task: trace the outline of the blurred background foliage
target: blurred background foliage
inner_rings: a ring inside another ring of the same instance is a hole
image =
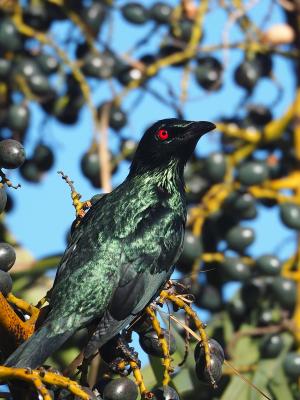
[[[217,123],[217,131],[203,138],[185,172],[188,207],[188,219],[184,250],[173,277],[188,286],[198,312],[207,324],[206,333],[222,345],[227,360],[235,369],[226,364],[217,390],[204,383],[201,372],[195,373],[194,349],[196,342],[191,338],[189,355],[182,367],[175,367],[186,356],[186,338],[181,326],[168,319],[168,309],[164,307],[160,319],[176,338],[176,350],[173,355],[175,370],[171,384],[182,399],[255,400],[263,397],[249,382],[273,399],[299,399],[300,357],[300,262],[299,255],[300,205],[300,94],[299,90],[300,2],[296,0],[248,0],[182,1],[42,0],[19,1],[1,0],[0,5],[0,138],[14,138],[24,145],[28,158],[18,170],[7,174],[13,182],[22,184],[21,189],[6,188],[8,197],[0,228],[1,240],[14,246],[17,257],[10,274],[13,280],[13,294],[35,305],[52,285],[54,274],[65,245],[70,226],[74,217],[67,185],[63,184],[56,172],[61,169],[74,180],[76,188],[86,200],[101,191],[109,191],[124,179],[140,135],[154,120],[170,117],[198,120],[211,120]],[[133,343],[142,359],[145,384],[150,389],[160,386],[163,373],[160,359],[150,355],[148,359],[135,334]],[[67,367],[84,345],[85,333],[80,331],[49,362],[61,371]],[[90,367],[89,386],[103,395],[103,375],[108,370],[98,357]],[[237,375],[237,371],[246,378],[247,382]]]

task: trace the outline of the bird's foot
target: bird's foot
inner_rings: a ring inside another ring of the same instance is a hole
[[[127,375],[132,372],[136,383],[139,388],[141,398],[145,399],[152,398],[148,396],[149,392],[146,389],[141,371],[141,363],[138,358],[138,354],[133,348],[129,347],[127,339],[126,334],[122,334],[113,339],[110,344],[115,348],[115,355],[113,359],[108,364],[111,369],[121,375]],[[105,353],[103,353],[103,348],[101,348],[100,353],[105,356]]]
[[[141,363],[138,357],[138,353],[133,348],[129,346],[127,341],[125,337],[121,335],[120,335],[118,339],[117,346],[118,351],[122,353],[124,359],[128,362],[132,361],[136,363],[140,369],[141,366]]]

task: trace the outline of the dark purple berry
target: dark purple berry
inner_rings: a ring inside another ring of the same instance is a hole
[[[120,378],[112,380],[105,386],[105,387],[103,391],[103,400],[136,400],[136,399],[138,395],[138,390],[136,384],[131,380],[127,378]]]
[[[278,356],[282,350],[284,346],[283,340],[281,336],[277,334],[273,334],[269,335],[266,335],[262,340],[260,344],[260,348],[261,356],[264,358],[274,358]]]
[[[289,228],[294,229],[299,231],[300,229],[300,206],[296,204],[290,202],[287,202],[280,204],[280,217],[284,225],[285,225]]]
[[[216,382],[217,382],[221,379],[222,375],[222,363],[220,359],[220,358],[213,354],[212,354],[209,368],[207,367],[205,357],[200,357],[196,360],[196,364],[195,368],[197,377],[200,381],[207,383],[212,383],[212,379]]]
[[[121,11],[123,16],[127,21],[137,25],[144,24],[148,19],[148,12],[146,8],[141,4],[136,2],[130,2],[121,7]]]
[[[177,394],[176,390],[169,386],[165,386],[157,388],[153,391],[154,396],[152,400],[180,400],[178,393]]]
[[[34,152],[32,158],[38,169],[43,172],[48,171],[52,166],[54,162],[54,154],[50,147],[47,146],[43,144],[39,144],[35,147]]]
[[[25,159],[25,151],[23,145],[19,142],[15,140],[11,139],[5,139],[0,142],[0,164],[1,168],[13,169],[19,167],[24,163]]]
[[[142,348],[147,354],[158,357],[163,357],[163,352],[157,334],[154,330],[150,330],[140,334],[139,340]],[[162,329],[163,334],[168,344],[169,349],[169,353],[171,354],[175,353],[176,349],[176,342],[174,336],[168,331],[164,329]]]
[[[264,255],[257,258],[256,263],[256,268],[259,273],[264,275],[275,276],[280,274],[281,268],[282,266],[280,261],[276,256],[272,255]]]
[[[173,9],[168,3],[162,2],[155,2],[151,7],[149,11],[150,17],[156,22],[160,24],[168,24],[170,21],[172,15]]]
[[[217,358],[223,363],[225,358],[224,351],[222,347],[215,339],[211,338],[209,339],[208,340],[208,344],[210,352],[210,354],[215,356]],[[196,346],[194,352],[194,356],[196,362],[199,358],[205,358],[205,354],[204,347],[202,342],[198,342]]]
[[[291,352],[286,355],[286,356],[283,362],[283,367],[285,372],[287,376],[293,379],[298,379],[300,376],[300,353],[298,352]]]
[[[20,173],[24,180],[25,180],[32,183],[36,183],[40,182],[42,175],[36,164],[33,160],[27,159],[22,165],[20,168]]]
[[[15,251],[13,247],[7,243],[0,243],[0,270],[4,271],[6,272],[10,270],[14,264],[16,259],[16,255]]]
[[[7,203],[8,198],[7,194],[4,188],[0,188],[0,214],[6,209],[8,202]]]
[[[238,252],[244,252],[245,249],[254,242],[255,237],[255,233],[253,229],[237,225],[233,227],[229,230],[225,236],[225,239],[229,247],[230,248]]]
[[[12,288],[12,281],[11,277],[7,272],[0,270],[0,291],[5,297],[11,292]]]

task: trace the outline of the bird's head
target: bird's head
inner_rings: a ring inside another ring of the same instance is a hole
[[[205,121],[187,121],[173,118],[175,119],[167,119],[159,120],[147,129],[140,141],[133,160],[131,168],[131,173],[147,171],[159,167],[163,167],[168,164],[173,160],[183,167],[193,152],[199,139],[206,133],[216,128],[213,123]]]

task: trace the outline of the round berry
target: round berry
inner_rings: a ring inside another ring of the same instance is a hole
[[[249,193],[241,193],[233,192],[228,199],[228,206],[236,212],[243,212],[252,206],[255,205],[255,198]]]
[[[121,11],[123,16],[127,21],[137,25],[144,24],[148,19],[148,12],[146,8],[141,4],[136,2],[132,2],[125,4],[121,9]]]
[[[221,88],[222,82],[222,76],[223,68],[221,63],[216,58],[212,57],[204,57],[197,60],[197,66],[195,70],[195,75],[196,79],[200,86],[207,90],[217,90]]]
[[[15,140],[11,139],[5,139],[0,142],[0,164],[1,168],[13,169],[19,167],[24,163],[25,159],[25,151],[23,145],[19,142]]]
[[[5,297],[11,292],[12,288],[12,281],[11,277],[7,272],[0,270],[0,291]]]
[[[285,372],[287,376],[293,379],[298,379],[300,376],[300,353],[296,352],[291,352],[286,355],[286,356],[283,362],[283,367]]]
[[[12,64],[11,60],[8,60],[4,58],[0,58],[0,80],[5,80],[8,78],[11,71]]]
[[[149,330],[140,334],[139,341],[142,348],[147,354],[158,357],[163,357],[163,352],[157,334],[154,330]],[[162,332],[168,344],[169,352],[171,354],[175,353],[176,349],[176,342],[174,336],[168,331],[162,328]]]
[[[285,225],[289,228],[297,230],[300,230],[300,206],[296,204],[287,202],[280,204],[280,216],[283,223]]]
[[[7,125],[11,130],[16,131],[20,131],[22,132],[26,130],[28,126],[29,120],[29,111],[27,107],[21,104],[14,104],[9,107],[7,117]]]
[[[12,52],[20,50],[22,43],[21,35],[19,33],[14,23],[9,19],[2,16],[0,23],[0,44],[1,50],[8,51],[12,51]]]
[[[269,173],[267,165],[259,161],[250,161],[243,163],[238,169],[237,174],[237,178],[240,182],[242,184],[246,186],[257,185],[261,184],[263,182],[268,179],[269,175]]]
[[[224,351],[222,347],[215,339],[211,338],[209,339],[208,340],[208,344],[210,352],[210,355],[214,355],[217,358],[223,363],[225,359]],[[202,342],[198,342],[195,348],[194,353],[194,358],[196,362],[199,358],[204,358],[205,360],[205,354],[204,347]]]
[[[280,261],[276,256],[272,255],[264,255],[259,257],[256,261],[256,268],[258,272],[264,275],[275,276],[280,274],[281,268],[282,266]]]
[[[272,310],[264,310],[260,315],[258,321],[258,326],[265,326],[272,325],[274,322],[274,318]]]
[[[116,106],[112,106],[114,107],[111,107],[109,115],[109,126],[113,129],[117,131],[121,130],[127,123],[127,116],[125,112],[121,110],[122,109]]]
[[[51,21],[50,17],[47,11],[47,9],[43,3],[37,3],[31,2],[24,8],[24,12],[23,16],[24,20],[25,23],[35,29],[41,31],[45,31],[50,28]]]
[[[47,171],[53,166],[54,160],[54,154],[50,147],[47,146],[43,144],[39,144],[35,147],[34,152],[32,158],[38,169],[43,172]]]
[[[37,95],[38,96],[47,96],[51,93],[52,89],[51,87],[47,76],[41,73],[33,75],[31,75],[28,79],[28,84],[33,93]]]
[[[18,59],[17,60],[14,66],[14,73],[17,75],[21,74],[22,75],[26,78],[30,78],[31,76],[40,74],[41,72],[39,66],[35,60],[31,58],[27,57],[22,57]]]
[[[149,11],[150,18],[151,18],[156,22],[159,24],[167,24],[170,22],[173,10],[173,9],[168,3],[162,2],[155,2],[151,7]]]
[[[262,105],[254,104],[247,106],[248,110],[248,116],[251,121],[253,121],[254,124],[258,126],[263,126],[272,121],[273,118],[272,113],[270,109]]]
[[[114,379],[109,382],[105,387],[103,391],[103,400],[136,400],[138,396],[138,390],[136,384],[131,380],[127,378],[117,378],[119,379]]]
[[[220,291],[214,286],[213,285],[205,284],[205,286],[202,286],[199,291],[195,297],[195,304],[199,307],[203,309],[206,309],[212,312],[215,312],[220,310],[222,306],[222,299]]]
[[[97,152],[98,151],[92,151],[84,154],[81,160],[81,168],[83,175],[87,177],[91,181],[95,182],[100,180],[99,175],[100,177],[100,169],[99,156]]]
[[[225,239],[228,245],[231,249],[236,251],[239,252],[244,252],[245,249],[254,242],[255,237],[255,233],[253,229],[241,226],[238,225],[233,227],[229,230],[225,236]]]
[[[49,75],[58,71],[59,65],[58,59],[51,55],[42,53],[36,57],[36,60],[41,70],[44,74]]]
[[[10,270],[14,264],[16,259],[16,255],[15,251],[13,247],[7,243],[0,243],[0,270],[4,271],[6,272]]]
[[[295,281],[277,276],[279,277],[275,277],[273,282],[271,286],[271,288],[274,298],[280,303],[282,307],[289,309],[291,309],[295,306],[296,302],[297,294],[297,289]]]
[[[262,279],[260,277],[256,277],[245,283],[244,284],[241,289],[241,297],[244,303],[248,308],[252,308],[258,305],[266,291],[266,282]],[[249,269],[252,267],[248,267]]]
[[[34,161],[29,159],[27,159],[22,165],[20,168],[20,173],[24,180],[25,180],[32,183],[36,183],[40,182],[42,176],[41,172]]]
[[[219,357],[213,354],[211,354],[211,359],[209,368],[207,367],[205,357],[199,357],[196,361],[195,369],[196,371],[197,378],[201,381],[207,383],[211,383],[212,379],[216,382],[217,382],[221,379],[222,375],[222,363]]]
[[[188,202],[191,203],[198,203],[201,197],[207,190],[209,186],[208,180],[198,174],[194,174],[194,175],[187,179],[186,180],[187,191],[186,196]]]
[[[271,335],[266,335],[262,340],[260,344],[260,351],[263,358],[273,358],[277,357],[280,353],[284,346],[283,340],[281,336],[277,334],[269,334]]]
[[[225,257],[224,261],[222,264],[222,271],[226,279],[237,281],[244,281],[248,279],[251,275],[250,267],[245,264],[242,259],[238,258],[230,257]]]
[[[245,303],[239,298],[235,298],[229,303],[227,305],[228,310],[233,319],[238,319],[238,320],[244,317],[245,317],[247,309],[246,311],[246,308]]]
[[[108,52],[104,52],[100,54],[95,54],[88,52],[83,59],[84,63],[82,68],[84,73],[88,76],[101,79],[107,79],[113,77],[116,61],[112,54]]]
[[[122,85],[126,86],[130,83],[134,81],[138,81],[142,79],[143,77],[143,73],[141,69],[136,67],[133,67],[129,65],[123,65],[118,69],[117,74],[117,78]]]
[[[183,250],[177,262],[177,268],[181,271],[189,271],[194,263],[195,259],[201,255],[203,250],[201,242],[199,237],[193,234],[194,233],[190,230],[188,228],[185,232],[183,247]]]
[[[106,9],[105,5],[95,1],[90,3],[92,4],[88,7],[84,7],[81,13],[82,18],[86,25],[95,37],[97,35],[101,27],[106,15]]]
[[[252,91],[255,86],[262,75],[262,71],[260,65],[255,61],[257,60],[245,60],[239,65],[235,71],[235,76],[234,74],[235,81],[238,85],[244,88],[249,91]]]
[[[153,392],[154,396],[152,400],[180,400],[178,393],[177,394],[176,390],[169,386],[164,386],[154,389]]]
[[[129,139],[123,139],[121,142],[121,151],[124,158],[129,161],[132,161],[137,147],[137,143],[135,140]]]
[[[8,202],[8,197],[6,192],[4,188],[0,188],[0,214],[6,209]]]
[[[223,153],[217,152],[209,155],[206,159],[204,163],[205,176],[209,180],[214,183],[222,182],[226,173],[226,159]]]
[[[255,218],[257,214],[255,198],[249,193],[245,193],[233,192],[228,198],[225,202],[224,205],[226,213],[227,213],[240,220],[246,219],[247,220]]]
[[[176,25],[172,25],[171,27],[171,31],[170,32],[172,37],[173,37],[177,40],[184,41],[182,42],[187,42],[191,39],[193,28],[193,22],[187,18],[183,18],[183,19],[177,21]]]

